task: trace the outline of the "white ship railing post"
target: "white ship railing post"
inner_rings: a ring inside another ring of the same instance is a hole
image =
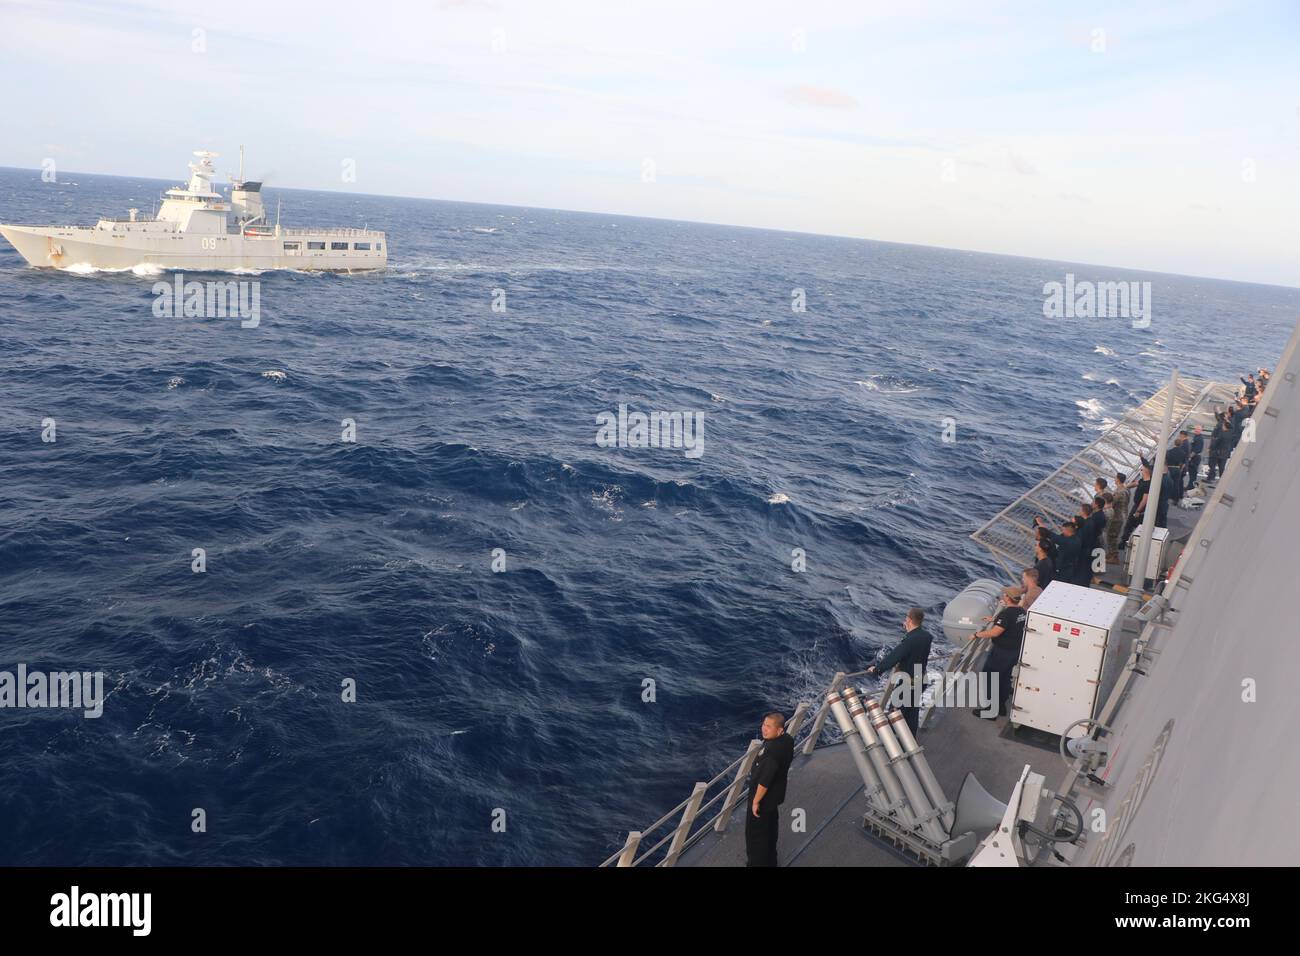
[[[806,703],[799,703],[788,724],[786,731],[792,738],[796,737],[806,716],[807,711],[810,706]]]
[[[820,708],[810,733],[803,747],[803,752],[805,756],[812,753],[821,734],[830,711],[830,706],[827,695],[832,692],[838,692],[846,677],[845,672],[837,672],[827,694],[823,694],[823,701]]]
[[[1163,421],[1152,466],[1152,479],[1147,494],[1147,501],[1136,558],[1126,599],[1125,616],[1130,619],[1141,606],[1144,589],[1152,535],[1159,505],[1164,473],[1167,445],[1172,424],[1178,381],[1178,368],[1174,367],[1171,372]]]
[[[642,836],[642,831],[630,831],[624,847],[618,859],[616,866],[621,868],[635,866],[635,858]]]
[[[699,811],[708,784],[699,781],[695,786],[673,838],[667,855],[662,865],[666,867],[671,867],[675,865],[683,849],[691,827]]]
[[[729,788],[721,810],[714,828],[717,833],[725,832],[737,798],[751,770],[761,744],[759,739],[750,740],[749,747],[741,761],[734,779]]]

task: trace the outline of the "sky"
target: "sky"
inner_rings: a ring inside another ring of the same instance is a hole
[[[240,143],[248,148],[248,175],[273,185],[601,212],[785,229],[1300,287],[1300,2],[1023,2],[636,0],[372,0],[344,3],[153,0],[42,2],[0,0],[0,165],[33,168],[52,158],[58,170],[183,180],[192,149],[215,149],[220,170],[234,170]]]

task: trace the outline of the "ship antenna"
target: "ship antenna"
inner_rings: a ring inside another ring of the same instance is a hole
[[[241,184],[244,182],[244,146],[240,145],[240,152],[239,180]]]

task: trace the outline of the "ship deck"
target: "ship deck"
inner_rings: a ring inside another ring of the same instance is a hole
[[[791,809],[800,808],[806,812],[806,833],[799,834],[783,829],[777,849],[781,866],[914,866],[916,861],[863,829],[864,799],[862,782],[847,746],[839,743],[820,747],[807,756],[797,755],[791,769],[782,814],[788,818]],[[1030,764],[1036,772],[1056,774],[1060,763],[1055,740],[1025,727],[1015,732],[1004,717],[988,721],[963,708],[940,712],[920,734],[919,741],[948,799],[955,799],[967,772],[974,771],[981,784],[992,794],[1004,800],[1015,785],[1025,764]],[[745,865],[744,806],[735,809],[725,833],[691,847],[677,865],[712,866],[741,866]]]
[[[787,819],[794,808],[806,811],[805,833],[793,833],[783,827],[777,851],[781,866],[916,866],[918,861],[867,831],[862,825],[866,804],[861,780],[848,747],[841,742],[819,747],[810,754],[797,753],[790,771],[782,814]],[[967,772],[973,772],[988,793],[1005,802],[1026,766],[1053,780],[1067,768],[1059,754],[1059,738],[1030,728],[1012,728],[1007,718],[984,719],[963,708],[935,708],[918,739],[947,798],[955,802]],[[678,866],[741,866],[745,865],[744,804],[735,809],[723,834],[711,833],[683,853]],[[1170,505],[1169,530],[1173,557],[1190,535],[1202,511]],[[1129,621],[1118,649],[1121,659],[1128,656],[1138,631]],[[1093,586],[1108,589],[1125,581],[1121,569],[1112,568]]]

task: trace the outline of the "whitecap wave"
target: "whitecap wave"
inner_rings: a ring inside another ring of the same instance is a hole
[[[599,492],[593,491],[591,495],[591,499],[595,506],[609,515],[610,520],[617,521],[622,521],[622,511],[619,505],[623,490],[618,484],[603,486]]]
[[[855,383],[872,391],[876,391],[885,394],[910,394],[920,390],[920,386],[910,381],[891,375],[878,374],[869,376],[866,380],[856,380]]]
[[[168,270],[161,266],[153,263],[142,263],[127,267],[116,268],[96,267],[87,263],[75,263],[67,266],[58,267],[60,271],[71,274],[86,276],[100,274],[116,274],[129,273],[141,277],[153,277],[165,274]]]
[[[1079,409],[1079,413],[1086,419],[1092,421],[1098,420],[1102,418],[1105,407],[1100,401],[1094,398],[1080,400],[1074,402]]]
[[[1116,354],[1113,350],[1108,347],[1100,345],[1096,345],[1093,352],[1110,357],[1114,357]]]
[[[789,502],[789,497],[783,493],[778,492],[773,494],[767,499],[767,503],[772,504],[784,504]]]
[[[274,382],[279,383],[285,381],[288,374],[281,370],[266,370],[261,373],[262,377],[266,378]]]

